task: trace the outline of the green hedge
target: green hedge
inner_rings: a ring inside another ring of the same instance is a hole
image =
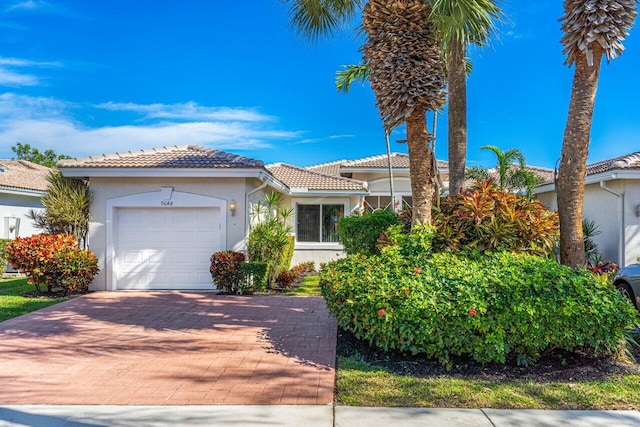
[[[347,254],[363,253],[369,255],[378,253],[377,246],[377,240],[380,236],[382,232],[392,225],[400,223],[395,213],[389,210],[381,210],[371,213],[366,213],[362,215],[343,216],[339,219],[338,228],[338,232],[340,240]]]
[[[240,264],[240,271],[244,279],[244,285],[240,288],[249,289],[255,291],[262,291],[266,290],[267,280],[267,273],[268,267],[266,263],[256,262],[247,262]]]
[[[7,266],[7,254],[6,243],[10,241],[11,240],[5,239],[0,239],[0,276],[1,276],[6,272]]]
[[[637,313],[612,286],[598,282],[588,270],[576,272],[552,260],[527,254],[497,253],[472,259],[449,253],[440,253],[429,257],[412,257],[410,262],[397,251],[389,250],[378,256],[356,255],[331,263],[321,272],[320,281],[322,292],[331,313],[342,327],[378,347],[426,354],[446,365],[452,364],[452,357],[464,355],[482,363],[505,362],[512,357],[524,365],[534,362],[545,350],[557,348],[569,351],[581,350],[591,355],[620,350],[626,333],[637,323]]]

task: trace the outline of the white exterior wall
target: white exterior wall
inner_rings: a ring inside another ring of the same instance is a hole
[[[637,180],[625,180],[625,202],[624,206],[625,234],[625,257],[626,265],[636,263],[637,259],[640,255],[640,182]]]
[[[92,216],[89,233],[89,249],[94,252],[99,261],[100,272],[90,287],[91,290],[107,290],[105,261],[107,256],[107,201],[114,198],[152,192],[160,191],[161,187],[173,187],[174,191],[201,195],[223,199],[228,203],[232,200],[236,201],[237,208],[235,216],[231,214],[230,210],[226,208],[226,249],[239,251],[244,250],[244,241],[247,229],[246,224],[245,196],[248,188],[257,187],[258,181],[241,178],[111,178],[94,177],[90,179],[90,188],[94,195],[94,199],[91,209]]]
[[[585,186],[583,215],[585,219],[594,220],[601,234],[593,237],[604,260],[610,260],[615,262],[620,266],[628,265],[636,262],[636,258],[640,255],[640,220],[638,206],[640,202],[640,180],[631,180],[613,179],[605,182],[605,186],[622,196],[623,202],[615,195],[601,187],[599,182]],[[557,210],[556,192],[545,192],[535,196],[552,210]],[[620,255],[620,244],[622,237],[622,227],[624,227],[624,261]],[[620,215],[622,202],[624,215]]]
[[[43,207],[40,195],[25,195],[0,193],[0,238],[8,239],[12,239],[16,237],[27,237],[32,235],[41,233],[42,231],[35,228],[31,219],[27,217],[28,212],[33,209],[37,211],[42,211]],[[20,222],[17,234],[6,226],[8,221],[4,218],[19,218]]]

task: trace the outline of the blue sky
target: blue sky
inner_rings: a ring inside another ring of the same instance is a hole
[[[255,0],[239,7],[237,1],[225,0],[146,0],[124,1],[21,0],[0,2],[0,158],[12,158],[10,147],[19,142],[73,156],[80,156],[180,144],[196,144],[257,158],[269,163],[279,161],[302,165],[381,154],[385,151],[384,135],[371,88],[357,84],[347,95],[335,92],[334,73],[343,65],[361,62],[358,48],[362,42],[350,28],[332,38],[313,44],[298,36],[288,22],[288,5],[280,0]],[[562,1],[519,0],[502,2],[506,17],[490,47],[470,52],[474,68],[468,82],[468,165],[492,166],[492,154],[478,150],[487,144],[523,150],[529,164],[553,167],[560,154],[563,131],[567,113],[573,70],[563,64],[559,18],[562,14]],[[634,27],[626,44],[627,52],[609,65],[603,65],[596,105],[589,161],[596,161],[640,150],[640,29]],[[446,160],[446,110],[439,117],[436,157]],[[394,141],[406,138],[402,127],[392,133],[392,150],[405,152],[407,147]]]

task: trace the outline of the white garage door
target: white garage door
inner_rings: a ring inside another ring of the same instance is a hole
[[[223,232],[220,225],[220,208],[118,208],[117,213],[117,221],[115,241],[115,257],[113,276],[115,280],[116,289],[154,290],[183,289],[213,289],[212,280],[209,270],[211,254],[222,249],[222,240]]]

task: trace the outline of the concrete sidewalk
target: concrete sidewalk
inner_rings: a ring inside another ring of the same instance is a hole
[[[0,426],[94,427],[101,426],[122,426],[141,425],[153,427],[186,426],[237,426],[250,427],[254,426],[357,427],[396,427],[425,425],[442,427],[477,426],[513,427],[518,426],[636,426],[640,425],[640,411],[571,411],[537,410],[463,409],[403,408],[334,407],[330,405],[240,405],[188,406],[59,406],[36,405],[0,405]]]

